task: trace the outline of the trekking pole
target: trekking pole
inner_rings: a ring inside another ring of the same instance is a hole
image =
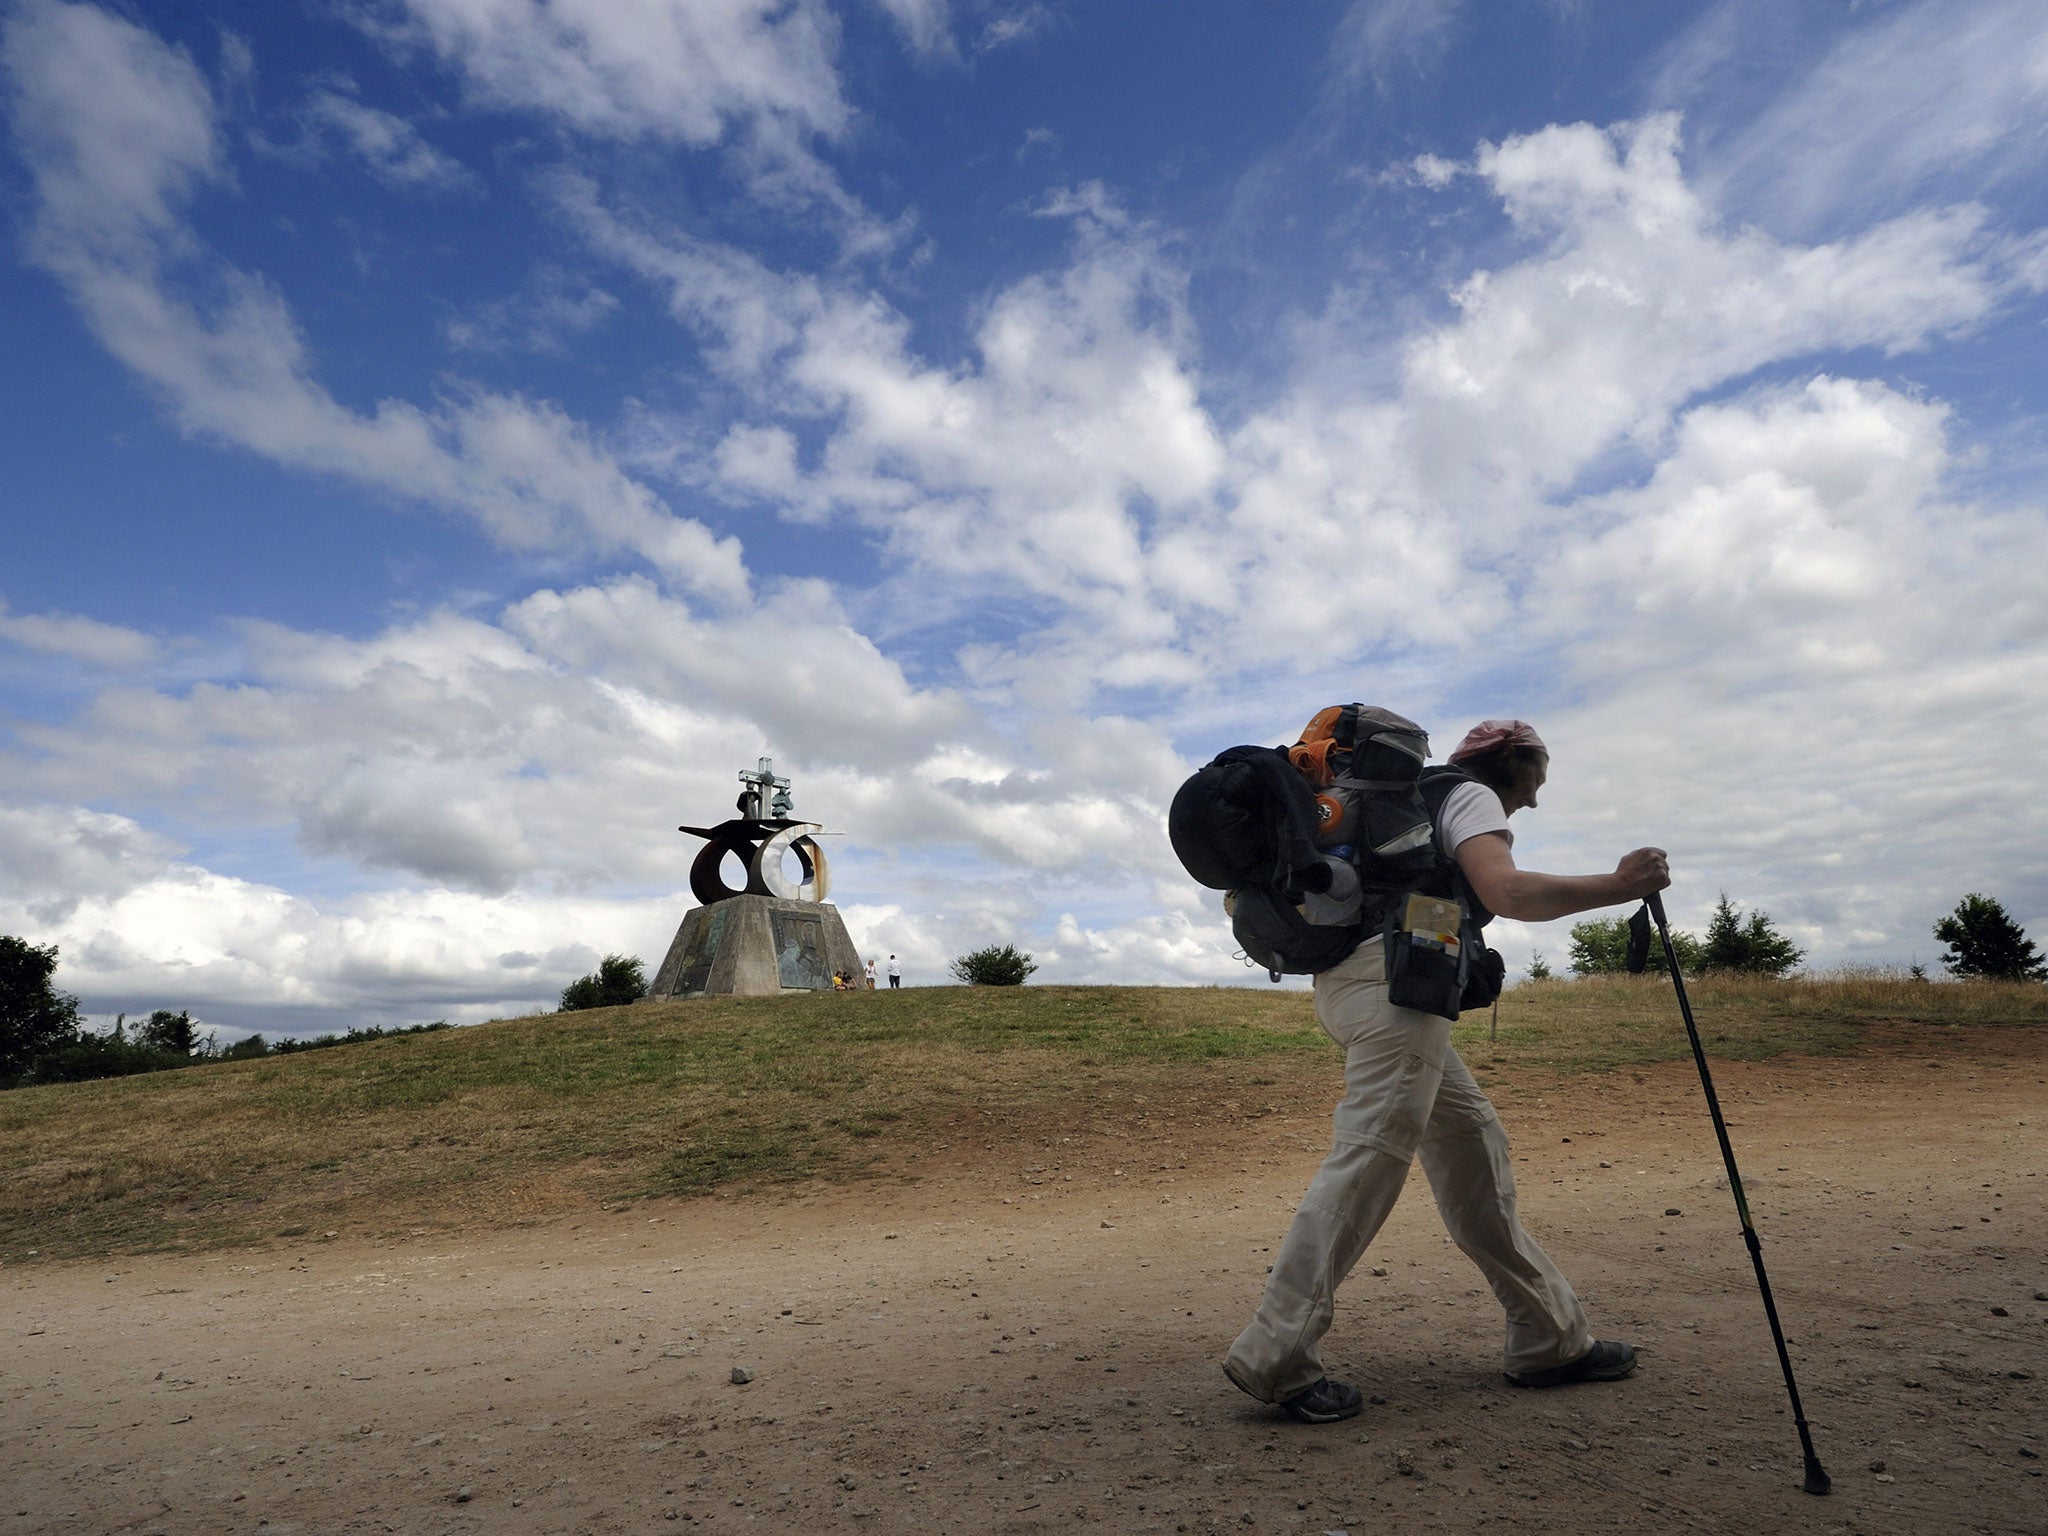
[[[1646,899],[1644,910],[1654,917],[1727,1171],[1731,1189],[1780,1362],[1804,1454],[1804,1492],[1815,1495],[1826,1495],[1832,1483],[1817,1457],[1797,1386],[1743,1187],[1671,939],[1660,894],[1653,892]],[[1640,911],[1631,924],[1646,940],[1640,948],[1647,949],[1647,925]]]

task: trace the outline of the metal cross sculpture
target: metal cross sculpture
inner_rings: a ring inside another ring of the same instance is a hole
[[[754,770],[740,770],[738,779],[745,787],[736,803],[740,817],[758,820],[774,819],[785,820],[790,818],[793,808],[790,779],[773,774],[772,758],[761,757]]]
[[[762,756],[753,770],[741,770],[737,776],[743,787],[736,804],[739,815],[713,827],[680,826],[679,830],[708,840],[691,865],[692,893],[706,906],[744,893],[823,903],[829,891],[828,867],[822,850],[810,833],[824,833],[823,825],[794,819],[790,779],[774,774],[772,759]],[[727,853],[735,854],[747,871],[746,885],[737,889],[727,883],[721,867]],[[786,854],[795,853],[802,873],[792,881],[782,866]]]

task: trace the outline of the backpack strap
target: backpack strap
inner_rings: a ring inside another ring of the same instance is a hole
[[[1445,805],[1452,792],[1462,784],[1480,784],[1479,780],[1464,770],[1451,764],[1425,768],[1420,778],[1421,793],[1433,820],[1439,822]],[[1471,917],[1476,927],[1482,928],[1492,921],[1494,915],[1472,889],[1454,856],[1443,860],[1449,867],[1451,892]]]

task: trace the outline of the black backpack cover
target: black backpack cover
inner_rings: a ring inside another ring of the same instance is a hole
[[[1308,922],[1298,906],[1304,895],[1329,889],[1333,872],[1318,849],[1318,810],[1314,795],[1281,748],[1241,746],[1228,749],[1194,774],[1176,794],[1169,810],[1168,829],[1174,850],[1189,873],[1205,887],[1232,893],[1228,903],[1234,934],[1248,958],[1266,968],[1276,982],[1282,974],[1312,974],[1335,965],[1353,951],[1364,934],[1363,924],[1321,925]]]

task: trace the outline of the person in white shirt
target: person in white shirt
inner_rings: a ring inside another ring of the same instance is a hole
[[[876,961],[871,957],[864,962],[864,976],[867,989],[875,989],[877,982],[877,970]]]
[[[892,953],[888,958],[886,970],[889,986],[892,990],[900,987],[901,970],[896,956]]]
[[[1635,1350],[1624,1342],[1596,1340],[1573,1288],[1519,1222],[1508,1143],[1493,1107],[1450,1045],[1451,1021],[1388,1002],[1384,945],[1369,940],[1313,981],[1317,1021],[1345,1051],[1346,1092],[1334,1114],[1332,1150],[1312,1181],[1278,1251],[1256,1313],[1225,1356],[1224,1371],[1235,1386],[1307,1423],[1335,1422],[1360,1412],[1360,1389],[1326,1376],[1317,1345],[1332,1322],[1334,1293],[1380,1229],[1419,1155],[1451,1239],[1479,1266],[1506,1311],[1505,1370],[1510,1382],[1528,1388],[1620,1379],[1635,1369]],[[1534,806],[1548,773],[1548,751],[1525,722],[1488,720],[1473,729],[1448,760],[1476,782],[1458,784],[1443,799],[1435,817],[1439,846],[1487,913],[1532,923],[1642,898],[1669,885],[1668,859],[1661,848],[1636,848],[1609,874],[1559,876],[1516,867],[1508,818]]]

